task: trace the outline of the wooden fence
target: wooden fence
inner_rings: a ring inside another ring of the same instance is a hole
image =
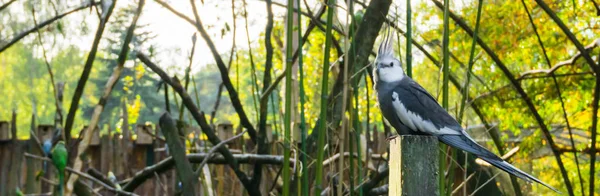
[[[105,176],[109,171],[114,173],[117,179],[121,182],[126,181],[145,168],[156,164],[170,156],[166,144],[159,131],[153,125],[136,125],[132,136],[126,130],[124,135],[117,133],[100,135],[100,130],[95,128],[88,154],[88,160],[84,160],[84,173],[94,169]],[[9,122],[0,121],[0,196],[7,195],[15,195],[16,187],[26,194],[51,193],[54,188],[52,184],[58,181],[52,163],[47,163],[47,169],[44,175],[39,175],[43,168],[43,161],[24,155],[29,154],[43,156],[41,149],[40,142],[53,137],[55,127],[51,125],[38,125],[35,130],[38,142],[34,136],[27,140],[20,140],[14,137]],[[244,195],[244,188],[228,165],[216,164],[208,164],[206,168],[202,168],[205,178],[200,181],[198,189],[201,195]],[[146,181],[133,192],[140,195],[174,195],[178,190],[178,183],[175,170],[171,169],[162,173],[156,173],[155,177]],[[209,142],[197,137],[200,133],[199,127],[185,127],[185,133],[189,140],[196,140],[187,144],[188,153],[199,153],[208,151],[212,146]],[[266,193],[281,186],[282,180],[274,182],[279,170],[279,165],[265,165],[261,187],[261,192]],[[234,154],[255,153],[254,143],[247,138],[238,138],[227,145]],[[380,132],[375,132],[370,143],[371,154],[384,153],[387,147],[386,137]],[[218,124],[216,128],[218,136],[223,139],[232,137],[237,133],[241,132],[241,128],[236,128],[231,124]],[[270,146],[270,155],[282,155],[282,148],[278,145],[273,144],[278,141],[277,136],[268,131],[267,139]],[[68,144],[70,162],[74,160],[79,140],[72,137]],[[98,191],[103,195],[113,195],[112,193],[91,181],[81,177],[84,183]],[[252,164],[240,165],[243,171],[250,174],[253,169]],[[384,163],[380,155],[375,155],[378,164]],[[369,168],[374,169],[378,167],[371,162]],[[338,158],[334,157],[327,162],[334,162]]]
[[[89,159],[84,161],[84,171],[94,169],[105,175],[111,170],[119,180],[128,179],[146,167],[153,165],[168,157],[168,149],[165,145],[164,139],[155,139],[153,133],[157,133],[151,125],[137,125],[135,129],[136,136],[116,134],[105,134],[100,136],[99,129],[95,129],[89,149],[88,155]],[[9,123],[5,121],[0,121],[0,195],[15,195],[16,187],[26,194],[50,193],[54,187],[49,182],[57,182],[55,175],[55,169],[52,163],[47,163],[47,172],[42,176],[38,176],[43,169],[43,161],[24,156],[25,153],[43,156],[38,142],[32,137],[28,140],[18,140],[12,136]],[[224,165],[208,165],[212,179],[202,181],[201,186],[206,185],[209,180],[217,195],[239,195],[243,194],[243,188],[233,173]],[[134,191],[139,195],[174,195],[178,183],[176,179],[174,170],[169,170],[144,183]],[[39,125],[35,132],[41,142],[52,137],[54,130],[53,125]],[[245,144],[250,143],[241,138],[233,141],[229,146],[235,153],[250,152],[253,147]],[[233,125],[229,124],[217,125],[217,130],[222,137],[226,138],[233,135]],[[68,145],[70,160],[74,160],[76,154],[78,139],[71,139]],[[198,128],[188,127],[188,135],[196,135]],[[196,147],[188,147],[189,152],[202,152],[206,149],[200,149]],[[102,187],[88,180],[83,181],[95,189]],[[101,195],[112,195],[106,190],[101,190]],[[210,147],[206,141],[200,141],[205,146]]]

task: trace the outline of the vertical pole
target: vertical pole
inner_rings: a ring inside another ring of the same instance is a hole
[[[389,195],[439,195],[438,182],[438,158],[439,154],[437,137],[432,136],[400,136],[390,141],[390,147],[389,176]]]

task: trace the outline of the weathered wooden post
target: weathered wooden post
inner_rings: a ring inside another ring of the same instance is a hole
[[[5,121],[0,121],[0,141],[8,141],[12,139],[10,130],[9,129],[9,122]]]
[[[261,193],[264,195],[270,195],[269,190],[270,190],[271,182],[275,181],[274,180],[272,175],[270,171],[266,168],[268,166],[263,166],[264,168],[262,171]],[[267,154],[272,154],[273,150],[272,149],[274,145],[273,145],[275,141],[274,140],[272,130],[272,125],[267,123],[266,128],[266,141],[267,147],[268,149]]]
[[[389,195],[433,195],[431,196],[439,195],[438,188],[438,154],[439,154],[437,137],[431,136],[399,136],[390,141],[389,182]]]
[[[9,128],[9,122],[5,121],[0,121],[0,160],[4,160],[0,162],[0,195],[4,194],[5,190],[7,189],[7,185],[9,180],[10,162],[12,153],[11,152],[11,143],[12,137]]]
[[[222,165],[217,165],[219,166],[216,166],[217,173],[221,175],[216,175],[217,187],[217,194],[215,195],[227,195],[232,193],[231,186],[232,184],[230,180],[232,179],[230,174],[231,173],[226,170],[227,167]],[[216,131],[219,137],[222,141],[227,139],[233,137],[233,124],[226,122],[227,123],[222,123],[217,125],[216,127]],[[234,141],[227,142],[227,146],[231,147],[232,142]],[[225,187],[225,185],[229,185],[229,187]]]

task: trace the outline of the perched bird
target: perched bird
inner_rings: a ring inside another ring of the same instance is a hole
[[[65,145],[64,141],[59,141],[54,147],[52,151],[52,159],[53,163],[57,169],[58,170],[59,182],[57,190],[58,194],[58,195],[62,196],[64,191],[64,181],[65,169],[67,164],[67,160],[68,154]]]
[[[51,155],[52,143],[51,139],[46,139],[43,143],[42,148],[44,155],[45,156],[51,158]],[[43,172],[46,173],[47,173],[47,163],[45,160],[43,163]]]
[[[108,174],[108,178],[113,184],[117,190],[121,190],[122,189],[116,177],[112,171],[109,171]]]
[[[375,67],[373,71],[374,84],[380,109],[382,114],[391,126],[394,127],[399,135],[429,135],[436,136],[438,140],[448,145],[473,154],[500,169],[510,174],[520,178],[528,182],[534,181],[543,185],[557,192],[559,191],[534,177],[520,170],[499,157],[475,142],[465,131],[461,126],[446,110],[439,105],[435,98],[428,93],[424,88],[405,74],[401,66],[401,62],[393,56],[393,37],[388,29],[385,37],[379,47],[377,56],[374,65]]]

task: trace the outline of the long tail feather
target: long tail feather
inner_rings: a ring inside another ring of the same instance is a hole
[[[465,151],[471,153],[493,165],[498,168],[510,174],[520,178],[528,182],[534,181],[556,192],[561,193],[557,189],[528,174],[520,170],[483,147],[475,142],[472,138],[468,137],[468,135],[462,131],[464,133],[461,135],[439,135],[438,138],[440,141],[448,145]]]
[[[64,192],[64,171],[59,171],[59,180],[58,191],[58,195],[63,196]]]

